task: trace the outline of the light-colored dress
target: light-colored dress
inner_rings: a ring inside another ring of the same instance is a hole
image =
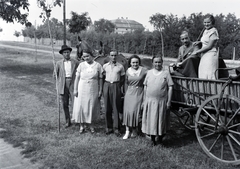
[[[123,124],[130,127],[137,127],[138,125],[139,119],[139,115],[141,110],[141,106],[143,98],[143,84],[147,71],[147,69],[142,67],[138,67],[140,68],[136,71],[132,70],[131,66],[126,72],[126,82],[128,87],[124,98],[124,109],[123,120]]]
[[[199,74],[199,78],[210,79],[217,79],[217,72],[215,77],[215,71],[217,70],[218,66],[218,54],[216,46],[216,43],[215,43],[212,49],[211,49],[204,53],[203,54],[200,61],[198,73]],[[201,38],[202,46],[203,47],[207,46],[210,40],[218,40],[219,38],[218,32],[216,28],[212,28],[208,30],[205,30]]]
[[[148,71],[148,72],[145,79],[144,84],[146,88],[145,94],[146,94],[144,102],[143,112],[142,123],[142,132],[147,134],[150,135],[162,135],[166,133],[167,127],[167,118],[166,120],[168,93],[168,87],[173,85],[173,82],[169,72],[167,71],[162,71],[157,74],[154,74],[153,68],[152,70]]]
[[[99,79],[102,78],[103,69],[101,65],[95,61],[91,64],[86,63],[88,62],[83,62],[79,64],[78,68],[76,73],[80,75],[80,79],[78,85],[78,97],[75,97],[74,100],[73,113],[72,120],[76,122],[77,123],[92,123],[92,121],[97,119],[99,115],[100,111],[100,100],[98,99],[99,87]]]

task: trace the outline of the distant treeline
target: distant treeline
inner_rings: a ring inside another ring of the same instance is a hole
[[[71,27],[68,25],[69,29],[67,29],[67,40],[71,41],[71,46],[75,47],[77,43],[77,35],[80,35],[82,39],[87,40],[90,45],[95,49],[99,49],[100,40],[105,45],[125,53],[140,54],[152,55],[164,51],[164,56],[176,58],[177,57],[178,49],[181,45],[180,38],[179,39],[180,34],[183,30],[187,30],[189,33],[192,41],[196,41],[204,27],[203,22],[204,15],[201,13],[194,13],[187,17],[185,16],[179,18],[173,14],[165,15],[158,13],[151,16],[149,22],[155,27],[154,31],[137,30],[123,34],[115,34],[113,28],[109,29],[109,22],[103,22],[104,18],[87,27],[83,30],[79,30],[79,32],[69,32]],[[233,53],[233,48],[235,48],[236,59],[240,59],[240,19],[236,18],[235,14],[230,14],[226,15],[221,14],[214,16],[216,21],[215,26],[219,33],[220,38],[218,42],[219,52],[220,56],[226,59],[232,59]],[[40,39],[41,38],[49,37],[46,23],[37,27],[25,28],[22,32],[23,36],[27,37],[34,38],[34,30],[36,38]],[[63,24],[53,17],[50,23],[53,36],[56,40],[63,40]],[[161,50],[163,45],[164,50]],[[161,40],[161,33],[163,38]]]

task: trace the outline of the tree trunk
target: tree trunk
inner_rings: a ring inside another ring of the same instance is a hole
[[[162,46],[162,58],[164,58],[164,45],[163,36],[161,28],[160,29],[160,33]]]
[[[56,82],[56,86],[57,98],[58,114],[58,132],[60,132],[60,104],[59,93],[57,84],[58,76],[57,78],[56,65],[55,56],[54,49],[53,40],[51,32],[51,30],[49,22],[49,17],[47,17],[48,29],[51,42],[52,51],[52,55],[53,61],[52,59],[54,68],[54,74]]]

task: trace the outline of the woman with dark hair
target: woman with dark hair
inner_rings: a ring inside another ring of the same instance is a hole
[[[153,65],[153,69],[149,70],[144,81],[144,98],[143,105],[142,128],[142,132],[146,134],[151,136],[151,138],[153,145],[156,145],[155,137],[159,135],[159,142],[162,142],[162,137],[166,134],[167,128],[167,114],[171,104],[172,90],[173,82],[171,77],[169,71],[167,71],[163,70],[163,60],[161,56],[162,55],[158,55],[153,57],[152,61]]]
[[[201,54],[201,59],[199,64],[198,75],[199,78],[210,79],[216,79],[218,78],[217,73],[215,77],[215,71],[217,70],[218,66],[218,59],[217,42],[219,38],[218,32],[216,28],[214,27],[215,21],[215,20],[213,16],[208,14],[204,17],[203,25],[204,23],[205,29],[201,38],[200,43],[202,43],[202,48],[192,53],[195,54]],[[198,41],[196,44],[199,43]]]
[[[92,122],[97,119],[100,112],[100,98],[102,94],[102,77],[103,69],[101,65],[97,62],[94,61],[93,58],[91,51],[88,49],[83,49],[83,52],[82,57],[84,61],[85,62],[80,63],[77,69],[75,82],[74,83],[74,95],[75,97],[73,109],[73,114],[72,118],[76,123],[80,123],[80,129],[79,131],[81,135],[85,130],[85,126],[88,125],[91,133],[94,133],[95,131],[92,125]]]
[[[135,137],[137,136],[136,127],[138,127],[139,119],[139,115],[141,110],[141,106],[143,97],[143,82],[145,78],[147,71],[147,69],[141,66],[141,60],[138,55],[134,55],[129,58],[129,65],[132,66],[128,68],[126,72],[125,81],[125,89],[126,91],[124,99],[124,109],[123,120],[123,124],[126,125],[126,132],[123,138],[123,139],[127,139],[130,137]],[[130,129],[132,129],[132,131],[130,134]]]

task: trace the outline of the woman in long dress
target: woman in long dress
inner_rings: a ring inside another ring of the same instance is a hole
[[[137,135],[136,127],[138,127],[139,121],[139,116],[141,111],[141,107],[143,98],[143,82],[145,78],[147,71],[147,69],[141,66],[141,60],[138,55],[134,55],[129,58],[129,65],[132,66],[128,68],[126,72],[125,86],[126,94],[125,92],[124,103],[124,104],[123,124],[126,125],[126,132],[123,138],[123,139],[127,139],[131,136],[132,137],[136,137]],[[130,129],[132,129],[132,133],[130,135]]]
[[[153,64],[153,69],[149,70],[146,76],[144,83],[144,96],[143,107],[142,128],[142,132],[148,135],[151,135],[151,138],[153,145],[156,145],[155,137],[159,135],[159,140],[161,143],[163,137],[167,130],[167,109],[169,109],[171,104],[172,90],[172,88],[173,82],[169,72],[162,69],[162,66],[163,62],[162,57],[158,56],[154,56],[152,60]]]
[[[199,78],[210,79],[217,79],[218,77],[217,73],[215,76],[215,71],[217,70],[218,66],[218,52],[216,46],[217,42],[219,38],[218,32],[216,28],[214,27],[215,21],[214,17],[211,15],[207,15],[204,20],[203,23],[205,27],[205,29],[201,38],[202,48],[194,52],[194,54],[200,54],[202,55],[201,58],[198,71],[198,76]]]
[[[100,98],[102,94],[102,77],[103,69],[101,65],[93,60],[92,54],[91,51],[87,50],[83,50],[83,54],[82,57],[84,60],[84,62],[80,63],[77,69],[76,77],[74,85],[74,97],[75,95],[73,110],[73,114],[72,118],[76,123],[80,123],[80,134],[84,132],[85,130],[85,124],[88,124],[91,132],[92,133],[96,132],[95,131],[92,125],[92,122],[98,118],[100,111]]]

